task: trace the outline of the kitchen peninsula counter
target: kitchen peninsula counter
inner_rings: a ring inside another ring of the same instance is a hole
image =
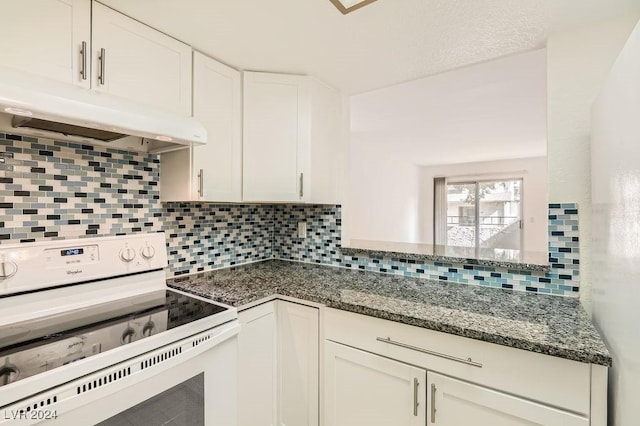
[[[282,296],[286,296],[325,305],[329,307],[515,348],[582,362],[611,366],[611,357],[599,334],[577,299],[442,282],[327,266],[276,260],[260,262],[170,279],[167,286],[185,291],[242,309],[248,305]]]

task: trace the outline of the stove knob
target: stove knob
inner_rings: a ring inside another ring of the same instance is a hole
[[[6,385],[13,382],[17,379],[19,375],[19,371],[17,367],[11,364],[4,364],[0,369],[0,385]]]
[[[6,260],[2,262],[0,262],[0,280],[2,280],[10,278],[15,275],[18,269],[17,265],[14,262]]]
[[[155,253],[155,249],[151,246],[146,246],[141,249],[141,254],[143,258],[148,260],[154,257]]]
[[[142,333],[144,337],[148,337],[151,336],[155,329],[155,325],[153,321],[149,320],[143,327]]]
[[[120,251],[120,256],[121,260],[125,262],[129,262],[133,261],[136,256],[136,253],[134,249],[130,248],[125,248]]]
[[[134,337],[136,333],[134,329],[130,327],[127,327],[123,333],[121,337],[121,343],[123,344],[127,344],[132,342]]]

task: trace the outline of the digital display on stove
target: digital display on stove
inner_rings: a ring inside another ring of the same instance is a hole
[[[61,250],[61,256],[68,256],[81,255],[84,253],[84,249],[82,248],[71,248],[69,249],[65,249]]]

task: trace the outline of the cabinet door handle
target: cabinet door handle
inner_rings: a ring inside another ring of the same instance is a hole
[[[434,351],[429,350],[414,346],[400,342],[394,341],[389,337],[384,338],[382,337],[377,337],[376,340],[382,342],[416,351],[431,355],[461,363],[480,368],[482,368],[482,364],[477,362],[473,361],[470,357],[466,359],[452,356]]]
[[[414,395],[413,414],[414,416],[418,416],[418,408],[419,404],[418,399],[418,394],[419,382],[417,378],[414,378]]]
[[[98,81],[100,85],[104,85],[105,83],[105,71],[106,53],[106,49],[101,47],[100,52],[98,57],[99,65],[99,70]]]
[[[302,198],[303,198],[304,192],[304,185],[303,187],[304,181],[304,174],[302,173],[300,173],[299,184],[299,197]]]
[[[200,197],[203,197],[204,187],[204,173],[203,169],[200,169],[198,175],[198,193]]]
[[[82,80],[86,80],[87,78],[87,51],[86,49],[87,45],[86,41],[82,41],[80,51],[80,75]]]
[[[435,406],[436,390],[436,386],[433,382],[431,385],[431,396],[430,400],[431,404],[430,415],[430,421],[432,424],[435,423],[436,408]]]

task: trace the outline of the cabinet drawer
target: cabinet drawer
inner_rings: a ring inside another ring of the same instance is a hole
[[[456,377],[485,386],[586,415],[590,412],[590,364],[582,363],[439,332],[358,314],[327,308],[325,316],[325,339],[337,342],[424,368],[428,370]]]

